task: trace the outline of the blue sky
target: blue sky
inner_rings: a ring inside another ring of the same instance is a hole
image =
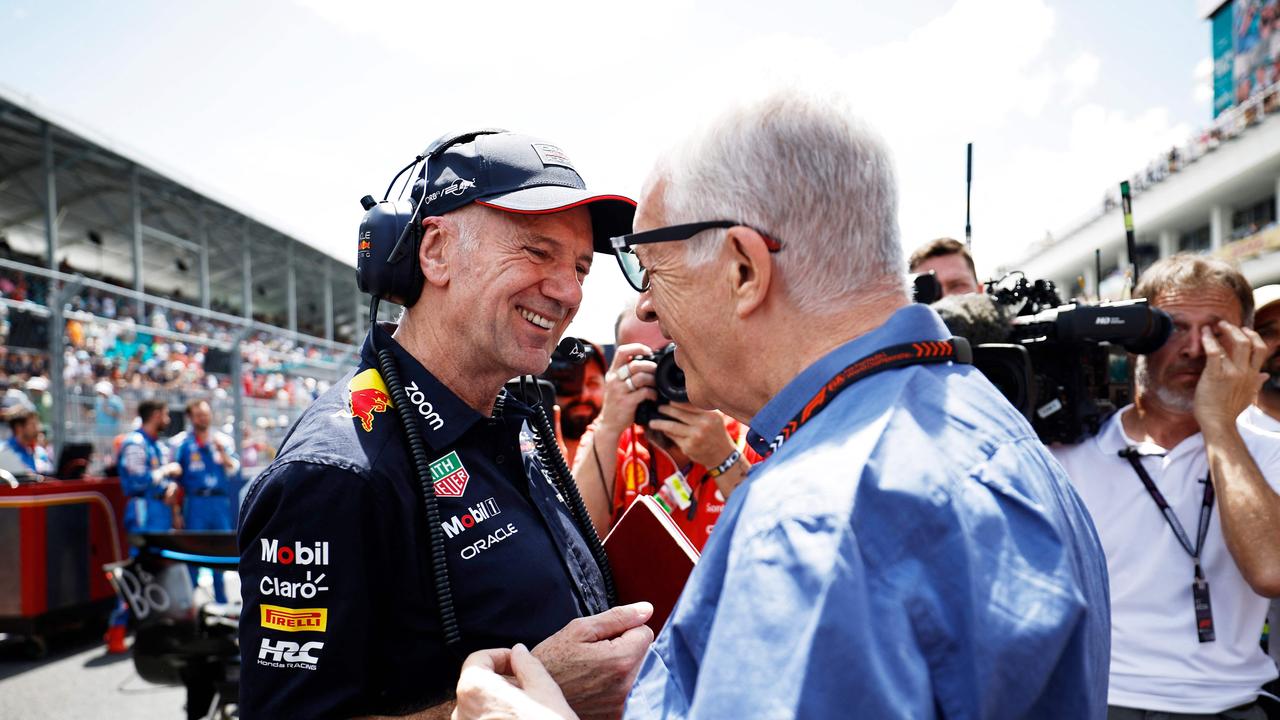
[[[1212,119],[1203,84],[1210,48],[1208,21],[1199,20],[1193,0],[936,0],[850,3],[660,0],[627,5],[593,2],[493,3],[446,3],[409,0],[270,0],[191,3],[0,0],[0,84],[116,142],[122,149],[216,190],[219,196],[338,257],[352,257],[361,195],[380,192],[391,175],[436,136],[453,128],[496,125],[541,135],[565,148],[592,187],[635,195],[655,155],[718,106],[782,82],[842,93],[890,140],[899,170],[904,248],[940,235],[962,236],[964,213],[964,141],[975,141],[974,246],[981,270],[1017,258],[1025,246],[1086,213],[1110,186]],[[611,262],[597,262],[574,332],[606,342],[617,310],[628,291]]]

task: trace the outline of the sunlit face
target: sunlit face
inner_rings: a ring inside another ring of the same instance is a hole
[[[203,433],[208,430],[212,422],[212,412],[208,402],[201,402],[193,407],[190,411],[189,416],[194,430],[198,433]]]
[[[1148,402],[1155,401],[1173,412],[1192,413],[1196,386],[1204,369],[1206,359],[1201,339],[1202,330],[1208,328],[1217,337],[1220,332],[1217,324],[1221,319],[1238,326],[1242,323],[1242,309],[1239,301],[1229,289],[1218,286],[1173,289],[1161,293],[1154,298],[1151,304],[1167,312],[1173,320],[1173,330],[1167,342],[1155,353],[1139,357],[1136,368],[1138,394]]]
[[[954,295],[980,292],[980,286],[964,257],[959,252],[928,258],[917,265],[914,271],[921,273],[933,270],[942,288],[944,297]]]
[[[460,335],[456,347],[467,355],[459,360],[467,370],[509,378],[523,374],[539,374],[547,368],[556,345],[579,308],[582,298],[582,284],[592,264],[592,230],[589,212],[584,206],[551,215],[516,216],[494,210],[472,216],[472,222],[480,222],[475,247],[465,249],[459,241],[452,252],[449,293],[457,300],[454,305],[463,315],[454,327]]]
[[[640,296],[637,306],[637,316],[644,321],[657,321],[663,337],[677,343],[676,361],[684,372],[690,403],[708,408],[720,405],[716,383],[729,380],[728,356],[732,354],[726,333],[732,333],[731,303],[724,283],[715,283],[720,263],[716,260],[695,268],[686,263],[686,246],[683,241],[641,245],[634,250],[649,272],[650,288]],[[668,225],[662,205],[661,184],[648,192],[637,209],[634,229],[638,232]]]
[[[657,322],[641,320],[633,311],[624,317],[619,325],[616,341],[618,345],[638,343],[648,347],[652,351],[659,351],[671,342],[663,335],[662,330]]]
[[[1263,372],[1267,373],[1269,377],[1265,386],[1269,390],[1280,391],[1280,302],[1271,304],[1256,313],[1254,327],[1267,346],[1268,356],[1262,367]]]
[[[604,374],[599,365],[593,360],[587,362],[583,369],[583,378],[581,391],[577,396],[556,398],[561,408],[561,424],[566,437],[570,439],[580,438],[587,427],[599,413],[603,405],[604,387]]]

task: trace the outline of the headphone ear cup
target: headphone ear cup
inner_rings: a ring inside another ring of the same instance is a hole
[[[361,223],[358,239],[357,278],[359,289],[381,299],[407,307],[413,305],[420,295],[424,279],[420,270],[418,255],[422,234],[421,227],[408,229],[405,252],[395,263],[388,261],[413,213],[414,202],[402,200],[379,202],[367,211]]]

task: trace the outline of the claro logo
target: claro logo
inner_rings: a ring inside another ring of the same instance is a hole
[[[277,540],[273,539],[261,538],[261,560],[268,563],[287,565],[315,565],[320,566],[329,564],[329,542],[317,542],[312,545],[305,545],[300,542],[295,542],[292,547],[287,545],[281,546]]]

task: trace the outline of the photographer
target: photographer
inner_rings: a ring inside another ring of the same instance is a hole
[[[599,414],[603,403],[604,379],[607,369],[603,351],[598,345],[579,339],[586,357],[579,363],[560,356],[560,350],[553,354],[551,365],[544,377],[552,383],[555,389],[558,426],[557,436],[565,458],[571,461],[575,456],[580,441],[589,426]]]
[[[699,551],[706,543],[731,491],[743,480],[750,465],[759,458],[745,443],[747,427],[719,412],[699,409],[688,403],[672,401],[657,406],[661,414],[644,424],[637,424],[637,411],[644,401],[657,401],[656,364],[646,358],[669,343],[656,323],[639,320],[633,304],[623,310],[615,324],[616,353],[605,379],[604,402],[599,416],[583,436],[574,463],[574,476],[598,532],[603,537],[639,495],[654,494]]]
[[[924,273],[933,271],[941,287],[943,297],[962,294],[981,292],[981,284],[977,279],[975,266],[971,255],[963,244],[951,238],[938,238],[922,245],[912,253],[909,259],[909,273]]]
[[[1142,718],[1155,711],[1175,717],[1263,718],[1265,713],[1256,703],[1261,685],[1276,677],[1276,668],[1258,646],[1270,598],[1280,594],[1280,442],[1237,421],[1262,385],[1266,345],[1252,329],[1254,299],[1248,283],[1238,271],[1221,261],[1190,255],[1176,255],[1157,262],[1144,272],[1135,294],[1171,315],[1175,331],[1157,352],[1137,358],[1135,401],[1112,416],[1093,439],[1054,450],[1089,509],[1105,549],[1110,577],[1113,631],[1109,702],[1111,719]]]

